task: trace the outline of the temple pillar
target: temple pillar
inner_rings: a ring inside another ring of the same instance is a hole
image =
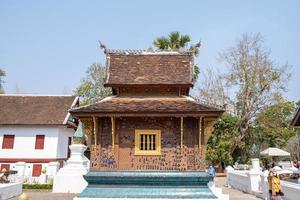
[[[182,154],[183,150],[183,133],[184,135],[183,129],[184,131],[183,122],[183,117],[180,117],[180,149]]]
[[[203,122],[202,117],[200,117],[198,121],[198,145],[199,151],[200,153],[201,149],[202,141],[201,143],[202,139],[201,135],[202,133],[202,120]]]
[[[204,159],[205,157],[205,149],[206,151],[205,146],[205,138],[206,140],[205,135],[205,128],[204,119],[202,116],[200,124],[201,136],[201,154],[203,157]]]
[[[115,139],[115,117],[111,117],[111,127],[112,141],[112,150],[114,153]]]
[[[94,141],[94,145],[97,145],[98,143],[97,139],[98,131],[98,118],[97,117],[93,117],[93,129]]]
[[[87,136],[88,139],[87,144],[90,150],[90,165],[92,169],[98,169],[100,166],[100,151],[101,149],[98,140],[98,130],[99,132],[98,118],[94,117],[90,117],[92,118],[83,118],[79,120],[84,124],[84,132]]]
[[[100,167],[101,148],[101,130],[102,124],[101,118],[100,121],[98,117],[93,117],[93,140],[94,140],[92,145],[91,146],[91,168],[94,169],[99,169]]]
[[[116,118],[113,116],[110,117],[111,127],[111,149],[109,150],[108,157],[109,161],[113,163],[109,164],[108,168],[117,168],[118,166],[118,157],[119,153],[118,134],[116,130]]]

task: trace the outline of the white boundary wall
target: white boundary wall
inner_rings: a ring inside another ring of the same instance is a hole
[[[240,171],[229,171],[227,174],[227,182],[228,186],[233,187],[231,188],[237,189],[244,192],[249,193],[251,192],[249,182],[248,176],[246,172]]]
[[[267,199],[269,198],[267,177],[268,175],[268,171],[262,172],[261,171],[255,172],[247,170],[247,171],[232,170],[230,166],[227,171],[227,183],[228,187],[231,187],[238,190],[254,195],[260,198],[268,200]],[[281,181],[281,183],[282,189],[285,195],[283,199],[288,200],[294,200],[299,199],[300,195],[300,184],[287,182],[288,181]]]
[[[22,192],[22,183],[20,182],[16,183],[12,183],[0,184],[0,200],[4,200],[9,199],[13,197],[19,196]]]

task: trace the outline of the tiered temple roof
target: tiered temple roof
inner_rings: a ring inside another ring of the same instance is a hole
[[[203,115],[217,117],[224,113],[223,109],[197,102],[188,95],[189,88],[193,86],[194,53],[191,51],[174,51],[132,50],[117,50],[105,49],[106,57],[106,65],[107,69],[105,87],[112,87],[116,96],[107,97],[95,103],[70,110],[74,116],[89,116],[93,115],[102,116],[113,114],[114,115],[131,115],[135,116],[144,114],[151,115],[165,115],[196,116]],[[179,91],[174,94],[167,95],[163,93],[159,93],[155,95],[146,92],[148,88],[154,87],[159,88],[175,88]],[[132,94],[118,95],[122,89],[135,87],[134,91],[138,91],[137,87],[145,89],[145,94],[140,97],[138,93]]]
[[[193,86],[193,54],[190,52],[163,52],[141,51],[134,51],[108,50],[107,57],[107,76],[105,86],[125,85],[182,85]]]
[[[134,114],[135,116],[139,114],[147,115],[164,114],[170,114],[175,115],[177,114],[191,116],[199,114],[199,113],[209,115],[214,117],[218,117],[223,111],[222,109],[209,106],[204,104],[200,104],[190,97],[183,96],[179,97],[114,97],[107,97],[98,102],[93,104],[72,109],[70,113],[80,113],[79,116],[84,116],[89,113],[97,113],[97,115],[101,115],[112,114],[116,115],[129,114]]]

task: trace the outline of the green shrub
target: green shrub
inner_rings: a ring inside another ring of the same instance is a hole
[[[51,190],[53,188],[53,184],[23,184],[23,189],[44,189]]]

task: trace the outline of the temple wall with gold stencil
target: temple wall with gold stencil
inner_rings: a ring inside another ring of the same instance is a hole
[[[94,135],[93,137],[93,119],[91,118],[80,118],[80,121],[83,123],[84,127],[84,131],[86,139],[87,146],[90,147],[92,143]]]
[[[91,165],[92,169],[97,169],[108,170],[112,169],[125,170],[204,170],[207,166],[204,159],[205,145],[213,129],[213,119],[204,119],[204,127],[205,143],[199,148],[198,118],[189,117],[183,118],[183,137],[181,138],[181,117],[123,117],[115,118],[115,122],[113,123],[110,117],[104,117],[97,120],[99,130],[97,131],[98,145],[94,144],[93,139],[90,147],[91,151]],[[139,129],[150,130],[158,130],[162,133],[160,137],[161,143],[161,151],[159,155],[137,155],[135,151],[136,130],[141,130]],[[112,125],[115,125],[114,132],[114,142],[112,139]],[[86,123],[91,124],[92,120],[86,120]],[[93,126],[89,126],[89,130],[93,130]],[[91,131],[89,134],[94,135]]]
[[[206,144],[202,145],[201,153],[202,157],[204,157],[205,159],[206,149],[206,145],[208,141],[209,138],[213,132],[214,128],[214,124],[216,123],[216,118],[205,118],[204,121],[204,125],[205,129],[204,134],[205,132],[205,143]]]
[[[87,144],[91,152],[91,169],[98,169],[145,170],[204,170],[207,166],[205,160],[206,143],[213,131],[213,126],[215,122],[215,118],[202,118],[204,126],[199,129],[199,119],[195,118],[183,118],[183,136],[181,145],[181,118],[171,117],[160,118],[156,117],[148,118],[136,118],[132,117],[128,118],[125,117],[115,118],[105,117],[100,118],[81,118],[80,120],[84,125],[86,136]],[[157,129],[162,130],[161,140],[162,144],[161,155],[157,156],[135,156],[134,147],[135,149],[135,130],[140,128],[152,130]],[[112,134],[112,125],[116,126]],[[204,135],[199,133],[203,129]],[[200,139],[204,136],[204,143]],[[114,142],[112,139],[114,135]]]

